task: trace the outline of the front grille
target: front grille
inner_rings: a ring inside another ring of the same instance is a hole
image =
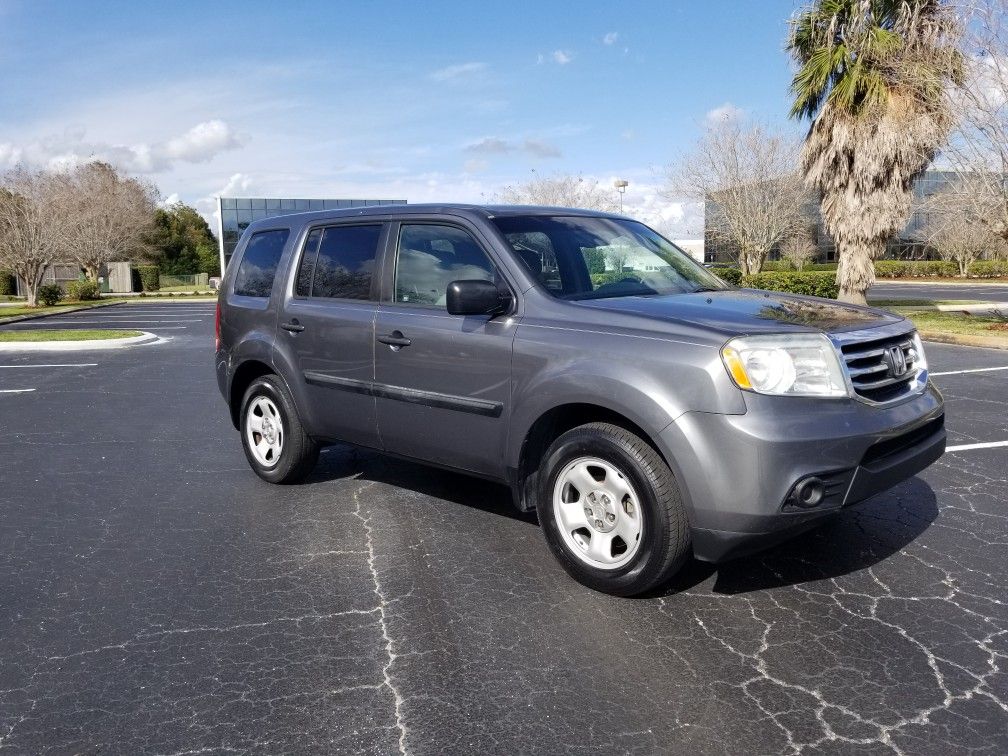
[[[854,391],[861,397],[874,402],[889,402],[909,394],[919,371],[918,358],[910,332],[898,335],[845,344],[840,347]],[[900,353],[905,366],[902,372],[898,372]]]

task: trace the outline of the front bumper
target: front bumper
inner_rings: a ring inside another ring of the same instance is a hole
[[[923,470],[944,454],[945,440],[943,399],[930,384],[923,393],[893,406],[870,406],[855,400],[829,400],[745,395],[748,409],[744,416],[688,412],[663,431],[660,441],[677,474],[689,510],[695,556],[706,561],[721,561],[764,548],[818,524],[824,517],[889,488]],[[827,493],[817,505],[805,508],[794,505],[794,486],[813,475],[827,484]]]

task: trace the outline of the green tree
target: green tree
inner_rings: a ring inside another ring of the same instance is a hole
[[[149,237],[150,251],[147,256],[150,261],[158,266],[162,274],[169,275],[186,275],[200,272],[215,276],[220,274],[217,240],[204,218],[193,208],[180,202],[155,211],[154,228]]]
[[[957,48],[960,27],[949,5],[941,0],[818,0],[793,19],[787,47],[800,67],[790,87],[795,100],[790,115],[812,121],[802,149],[801,164],[809,185],[820,193],[823,219],[839,250],[838,281],[841,301],[865,303],[865,293],[874,281],[873,260],[883,254],[887,240],[904,228],[911,211],[913,180],[928,167],[953,125],[953,113],[946,95],[948,84],[962,82],[962,58]]]

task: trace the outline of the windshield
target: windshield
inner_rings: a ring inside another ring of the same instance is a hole
[[[569,300],[629,296],[677,294],[726,289],[727,285],[689,257],[685,252],[643,224],[631,220],[576,216],[529,216],[500,216],[493,220],[518,257],[543,287],[554,296]]]

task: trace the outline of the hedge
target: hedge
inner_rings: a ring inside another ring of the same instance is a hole
[[[710,269],[711,272],[721,278],[721,279],[734,286],[740,285],[742,276],[741,272],[738,268],[724,267],[715,267]]]
[[[160,271],[158,267],[154,265],[139,265],[136,269],[140,277],[143,291],[158,291],[160,287],[159,284]]]
[[[1008,260],[981,260],[973,263],[969,268],[969,275],[984,278],[1003,277],[1008,276]]]
[[[16,284],[13,276],[8,270],[0,270],[0,296],[7,295],[12,295],[16,294]]]
[[[66,287],[67,298],[72,300],[83,301],[97,300],[100,299],[100,289],[96,282],[89,280],[70,281]]]
[[[831,272],[763,272],[742,278],[742,287],[814,296],[835,299],[838,295],[839,289],[835,281],[835,274]]]
[[[957,263],[938,260],[932,261],[876,260],[875,265],[876,278],[903,278],[926,277],[953,277],[959,274]]]

